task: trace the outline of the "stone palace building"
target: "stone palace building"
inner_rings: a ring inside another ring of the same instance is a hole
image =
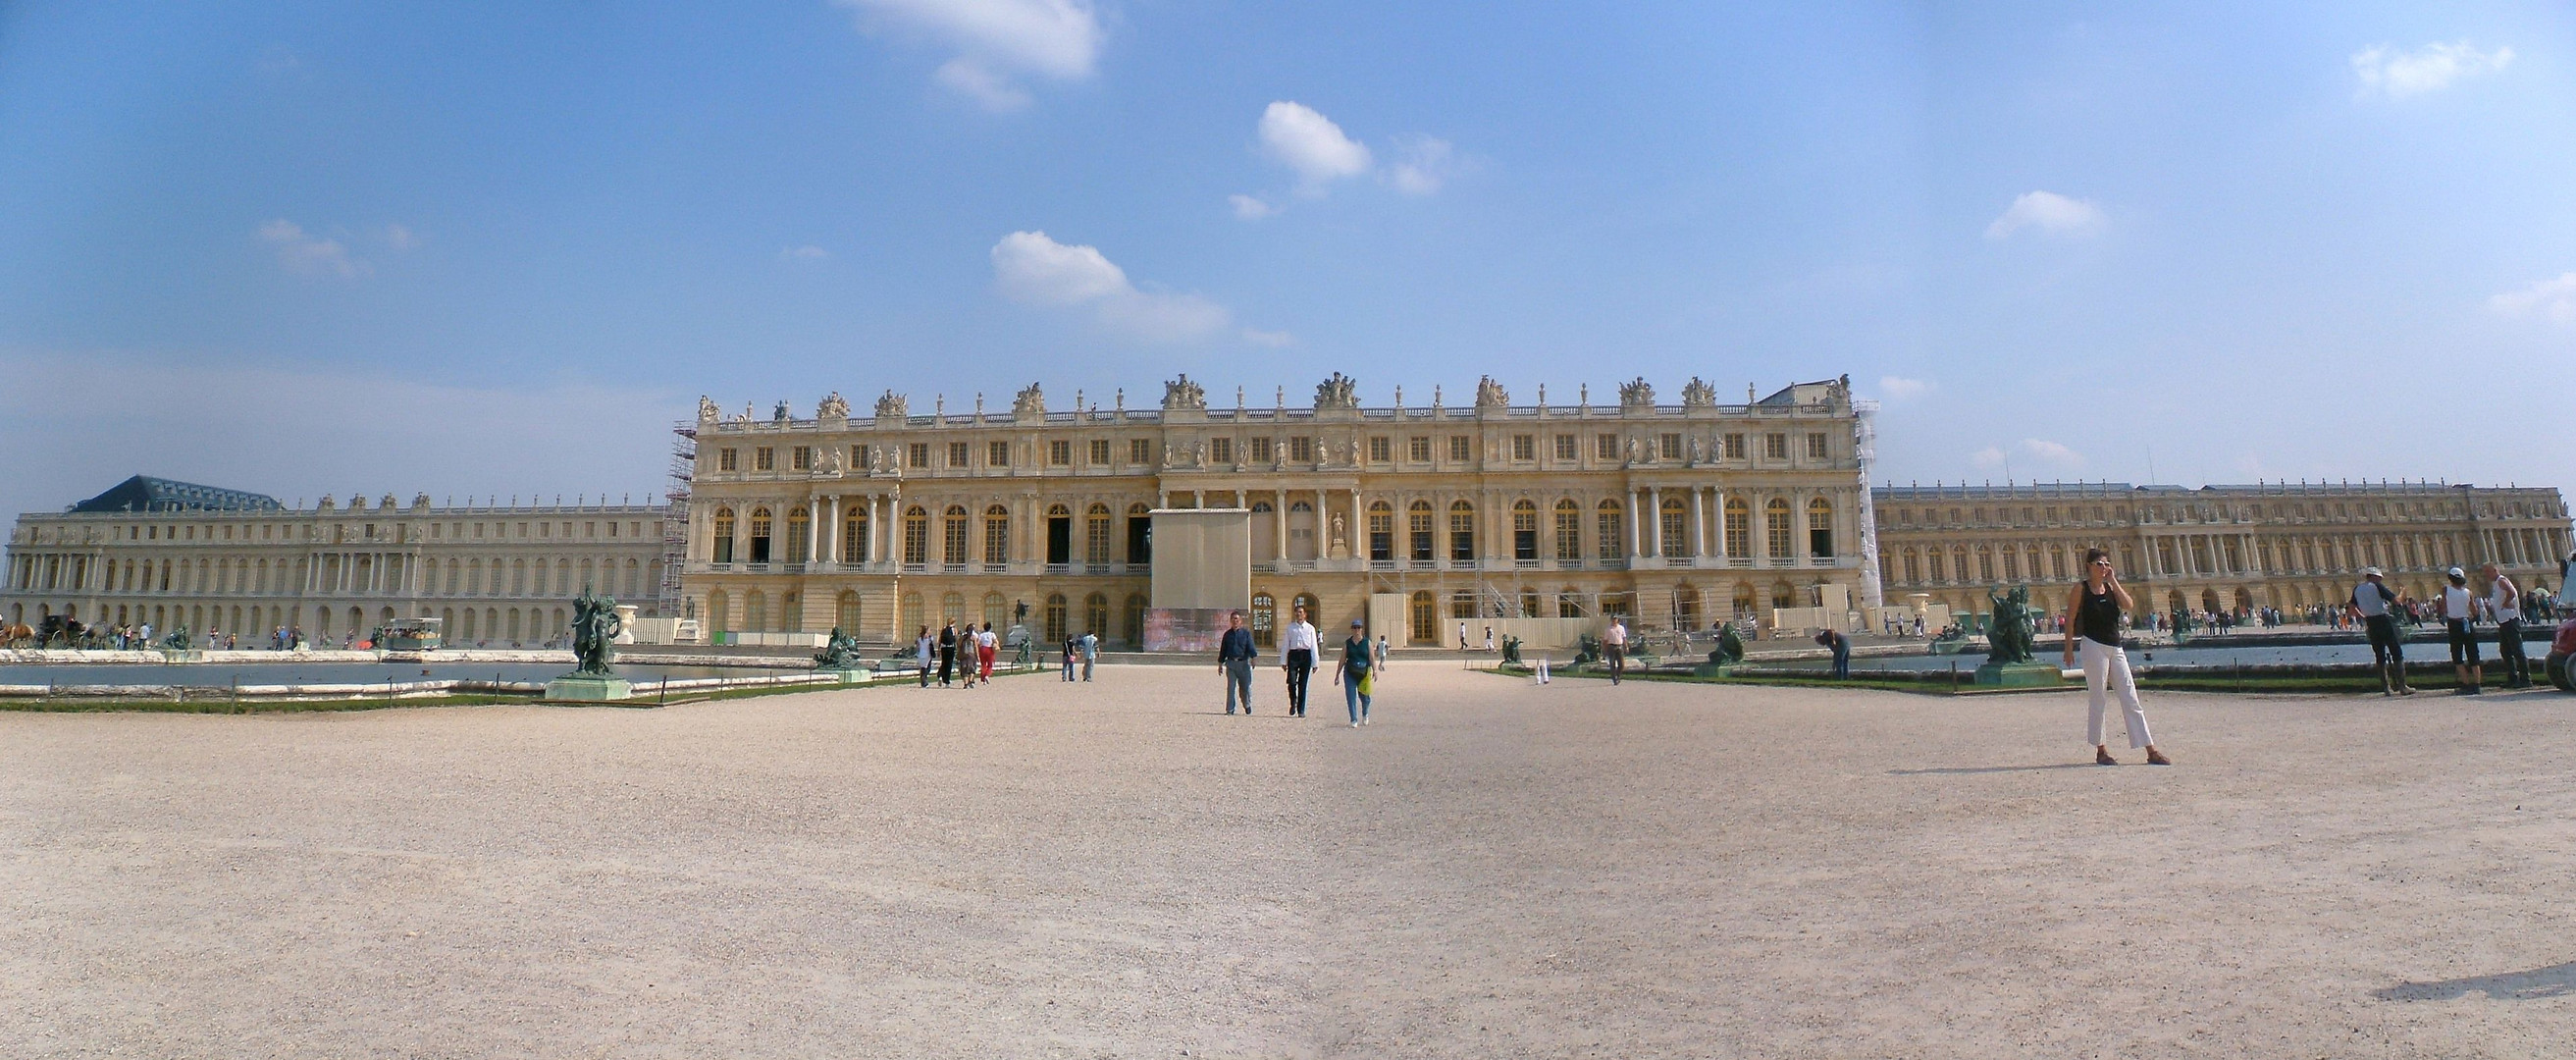
[[[1868,420],[1843,379],[1801,384],[1731,405],[1696,378],[1669,404],[1641,379],[1620,386],[1615,402],[1516,402],[1490,378],[1454,407],[1436,389],[1427,404],[1363,406],[1353,381],[1337,375],[1316,387],[1312,404],[1213,407],[1196,381],[1169,381],[1157,408],[1082,401],[1054,410],[1033,384],[1006,411],[935,406],[924,414],[890,391],[860,418],[835,394],[811,418],[723,416],[710,400],[681,432],[694,440],[683,605],[707,632],[847,630],[871,642],[908,641],[916,630],[952,619],[1007,627],[1025,602],[1030,626],[1049,642],[1090,630],[1112,645],[1138,644],[1150,590],[1151,512],[1158,508],[1240,508],[1249,511],[1253,627],[1265,642],[1298,600],[1330,636],[1366,613],[1370,596],[1400,595],[1403,628],[1384,630],[1396,644],[1440,642],[1455,620],[1624,614],[1645,625],[1704,627],[1715,617],[1826,603],[1855,608],[1876,596],[1867,490]]]
[[[1887,487],[1873,490],[1882,575],[1889,605],[1900,607],[1919,595],[1959,613],[1986,613],[1988,587],[2001,584],[2070,584],[2087,547],[2108,549],[2142,610],[2212,612],[2273,607],[2292,612],[2345,600],[2367,565],[2385,568],[2387,584],[2403,595],[2425,600],[2437,594],[2446,568],[2493,562],[2525,588],[2559,588],[2560,566],[2570,551],[2569,508],[2556,488],[2420,484],[2272,484],[2187,487],[2091,483],[2005,486]],[[2050,611],[2063,610],[2061,592],[2033,602]]]
[[[665,555],[665,508],[650,505],[600,504],[441,507],[418,495],[409,504],[356,497],[343,507],[327,496],[311,509],[289,509],[266,495],[138,476],[62,512],[21,514],[9,537],[6,582],[0,584],[0,616],[28,626],[56,614],[93,624],[152,624],[158,633],[184,625],[196,634],[231,631],[248,647],[280,626],[299,629],[318,642],[358,634],[399,617],[439,617],[449,644],[539,645],[567,631],[572,601],[586,584],[638,606],[639,616],[656,617]]]

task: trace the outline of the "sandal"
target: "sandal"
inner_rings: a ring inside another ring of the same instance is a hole
[[[2119,763],[2106,749],[2097,748],[2097,753],[2095,764],[2103,766],[2115,766]]]
[[[2150,748],[2147,758],[2147,764],[2161,766],[2170,766],[2174,763],[2161,752]]]

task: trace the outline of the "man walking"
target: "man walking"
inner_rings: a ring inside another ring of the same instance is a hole
[[[2441,602],[2457,684],[2455,694],[2476,695],[2482,691],[2482,666],[2473,627],[2479,600],[2466,588],[2466,575],[2461,568],[2454,566],[2447,570],[2448,585],[2442,591]]]
[[[2349,608],[2363,623],[2382,679],[2384,696],[2414,694],[2406,679],[2402,642],[2391,608],[2397,601],[2397,595],[2384,584],[2382,570],[2374,565],[2364,569],[2365,580],[2353,592]]]
[[[1250,631],[1244,627],[1244,614],[1238,610],[1229,613],[1229,629],[1222,635],[1218,665],[1226,684],[1226,714],[1234,715],[1238,696],[1246,716],[1251,716],[1251,671],[1256,652]]]
[[[1086,683],[1092,680],[1094,667],[1098,653],[1099,639],[1095,631],[1086,631],[1080,643],[1082,657],[1081,680]]]
[[[1613,685],[1619,684],[1623,676],[1625,650],[1628,640],[1628,633],[1622,617],[1614,616],[1611,624],[1602,639]]]
[[[1320,652],[1319,633],[1309,622],[1306,607],[1301,603],[1294,607],[1292,621],[1283,632],[1281,642],[1282,656],[1281,663],[1288,687],[1290,717],[1304,717],[1309,681]]]
[[[2505,671],[2505,689],[2521,689],[2531,687],[2527,657],[2524,648],[2521,615],[2522,601],[2518,586],[2493,563],[2482,565],[2480,575],[2489,585],[2486,607],[2490,617],[2496,622],[2499,662]]]

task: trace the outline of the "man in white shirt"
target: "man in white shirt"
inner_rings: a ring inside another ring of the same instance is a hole
[[[2492,562],[2481,566],[2480,575],[2489,586],[2485,603],[2488,615],[2496,622],[2499,662],[2505,671],[2505,689],[2531,688],[2528,659],[2524,651],[2520,592],[2518,586]]]
[[[2347,608],[2360,617],[2382,678],[2384,695],[2413,695],[2413,690],[2407,685],[2401,639],[2390,607],[2397,602],[2397,595],[2385,585],[2381,569],[2374,566],[2365,568],[2365,581],[2355,588]]]
[[[1620,683],[1624,670],[1624,657],[1629,635],[1622,618],[1614,616],[1612,623],[1605,632],[1602,639],[1613,685]]]
[[[2455,694],[2475,695],[2481,693],[2482,667],[2473,628],[2479,604],[2478,598],[2467,588],[2465,571],[2455,565],[2446,571],[2449,584],[2442,590],[2441,604],[2447,628],[2457,684]]]
[[[1309,680],[1319,653],[1318,631],[1310,624],[1306,607],[1301,603],[1294,607],[1292,620],[1283,631],[1281,639],[1281,664],[1288,686],[1290,717],[1302,717],[1305,713]]]

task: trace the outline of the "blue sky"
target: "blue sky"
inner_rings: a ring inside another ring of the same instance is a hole
[[[2153,478],[2168,482],[2395,476],[2566,484],[2576,440],[2576,11],[2563,4],[1848,5],[1250,4],[1076,0],[817,0],[766,5],[0,4],[0,436],[51,454],[0,477],[0,507],[57,508],[138,471],[299,496],[629,494],[660,488],[670,426],[705,392],[729,408],[896,390],[961,409],[1039,379],[1057,404],[1122,388],[1141,404],[1186,370],[1221,404],[1350,372],[1372,404],[1496,375],[1522,402],[1643,375],[1669,393],[1696,374],[1729,392],[1845,373],[1883,403],[1880,480]]]

